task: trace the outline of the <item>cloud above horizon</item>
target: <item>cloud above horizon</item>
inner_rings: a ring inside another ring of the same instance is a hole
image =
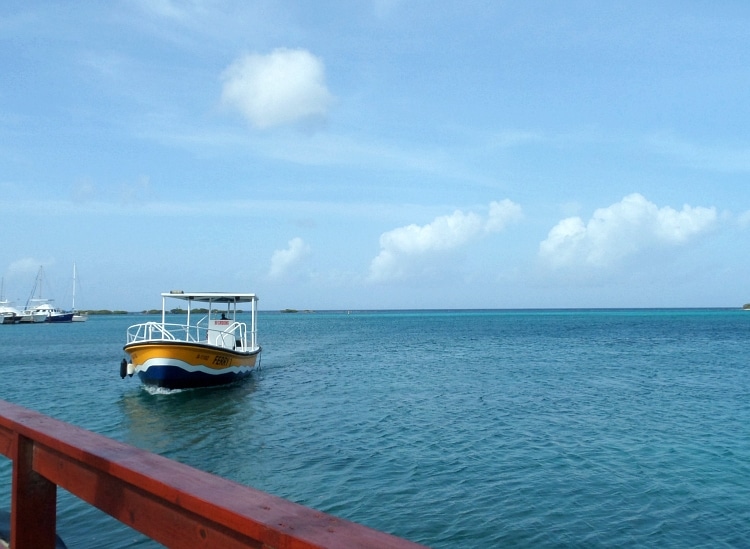
[[[275,279],[281,278],[289,273],[293,267],[302,262],[302,260],[310,254],[310,247],[299,236],[289,240],[287,249],[276,250],[273,254],[271,260],[271,265],[269,273],[269,277]]]
[[[493,201],[489,206],[487,217],[473,212],[465,213],[458,209],[451,214],[438,217],[426,225],[412,224],[383,233],[380,237],[380,252],[371,262],[369,276],[370,281],[381,281],[407,278],[415,274],[418,268],[462,247],[485,234],[501,231],[509,224],[522,219],[522,208],[506,198],[501,202]]]
[[[266,55],[254,53],[244,55],[233,62],[222,74],[223,85],[221,99],[223,105],[240,113],[254,128],[263,129],[306,121],[324,119],[334,100],[325,83],[325,67],[321,60],[306,50],[279,48]]]
[[[30,274],[37,274],[41,266],[49,266],[54,264],[54,259],[41,260],[31,257],[25,257],[18,260],[11,262],[6,271],[13,277],[20,275],[21,276],[26,276]]]
[[[539,247],[539,257],[551,267],[556,269],[583,265],[598,268],[604,268],[616,264],[625,258],[646,250],[680,245],[713,229],[718,217],[715,208],[685,206],[679,211],[667,206],[660,208],[637,192],[623,198],[620,202],[596,210],[586,224],[580,217],[569,217],[562,220],[553,227]]]

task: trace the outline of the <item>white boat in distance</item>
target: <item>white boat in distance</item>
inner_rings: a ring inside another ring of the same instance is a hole
[[[44,274],[43,267],[40,266],[31,295],[22,313],[21,323],[38,323],[45,322],[56,323],[71,322],[74,314],[70,311],[65,311],[51,304],[53,300],[41,297],[44,278]],[[34,294],[38,292],[38,297],[34,298]]]
[[[120,365],[120,377],[137,375],[144,384],[169,389],[181,389],[214,386],[230,383],[249,376],[260,361],[261,348],[257,341],[257,298],[255,294],[243,293],[195,292],[172,291],[162,294],[161,320],[136,324],[127,329],[126,342],[123,349],[131,360],[123,359]],[[185,323],[167,323],[167,316],[169,309],[166,303],[174,304],[174,299],[188,302]],[[250,304],[250,326],[239,320],[237,306],[244,303]],[[192,312],[195,303],[206,303],[208,312]],[[221,312],[213,308],[218,305],[226,310]]]
[[[20,323],[22,312],[11,304],[8,300],[4,299],[4,279],[0,279],[0,323],[5,324],[13,324]]]
[[[32,317],[32,322],[48,322],[53,323],[72,322],[73,313],[69,311],[65,311],[53,305],[52,300],[44,299],[32,299],[29,303],[37,302],[38,304],[32,307],[28,307],[24,314]]]
[[[9,301],[5,300],[0,300],[0,323],[5,324],[13,324],[20,323],[22,316],[22,312],[18,309],[12,306]]]
[[[47,321],[47,316],[45,312],[27,308],[23,308],[25,309],[21,312],[21,323],[43,323]]]

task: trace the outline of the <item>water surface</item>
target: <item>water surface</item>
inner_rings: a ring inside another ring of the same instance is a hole
[[[152,395],[133,378],[119,379],[119,369],[126,328],[144,317],[92,317],[84,324],[0,326],[0,398],[296,502],[434,547],[530,547],[590,546],[733,547],[750,544],[750,388],[746,360],[750,313],[737,310],[589,310],[585,311],[444,311],[260,313],[259,338],[264,348],[261,371],[247,381],[231,387]],[[60,490],[57,528],[70,547],[154,547],[158,545]],[[0,507],[9,508],[10,462],[0,458]]]

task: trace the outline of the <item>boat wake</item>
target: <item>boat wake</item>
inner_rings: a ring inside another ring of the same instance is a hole
[[[152,385],[141,385],[139,388],[150,395],[173,395],[183,393],[189,393],[194,392],[199,393],[203,393],[211,391],[223,391],[232,390],[238,387],[245,387],[252,385],[253,381],[257,381],[262,378],[262,372],[258,371],[253,373],[255,375],[240,378],[232,382],[221,385],[207,387],[169,388]]]
[[[175,394],[191,390],[189,389],[171,389],[167,388],[148,385],[141,385],[141,388],[146,392],[152,395],[164,395]]]

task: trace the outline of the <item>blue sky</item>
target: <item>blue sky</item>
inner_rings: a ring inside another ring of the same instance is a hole
[[[52,298],[65,307],[71,298],[72,264],[77,264],[79,307],[136,310],[160,306],[160,291],[256,291],[262,309],[641,307],[739,306],[750,300],[750,132],[750,4],[743,2],[572,2],[274,1],[145,0],[77,3],[6,1],[0,8],[0,190],[3,214],[0,265],[6,298],[24,303],[43,264]]]

